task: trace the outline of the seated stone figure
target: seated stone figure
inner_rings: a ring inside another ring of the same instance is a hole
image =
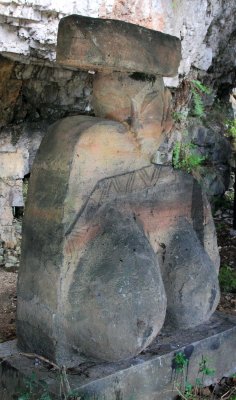
[[[211,211],[206,198],[196,181],[188,174],[171,168],[152,164],[152,158],[163,137],[171,127],[170,108],[170,93],[164,86],[162,76],[176,76],[180,57],[180,44],[177,38],[119,21],[101,20],[71,15],[61,20],[58,37],[58,61],[65,65],[97,71],[94,80],[93,104],[96,117],[86,116],[68,117],[52,125],[41,145],[33,168],[24,220],[21,267],[19,272],[17,320],[19,346],[26,351],[36,352],[65,366],[79,363],[83,356],[108,361],[118,361],[138,354],[151,343],[165,323],[173,328],[188,328],[206,321],[215,310],[219,297],[218,278],[219,259]]]

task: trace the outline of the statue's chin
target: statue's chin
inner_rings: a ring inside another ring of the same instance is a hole
[[[163,140],[164,136],[163,128],[159,122],[155,123],[144,125],[141,129],[140,128],[136,134],[137,141],[140,147],[141,153],[150,156],[150,162],[152,157],[159,147]]]

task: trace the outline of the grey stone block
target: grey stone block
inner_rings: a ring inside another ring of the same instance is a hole
[[[208,322],[192,329],[178,331],[174,334],[164,330],[149,347],[140,355],[125,361],[114,363],[97,363],[85,362],[67,373],[68,382],[82,400],[162,400],[174,399],[176,395],[174,388],[179,378],[174,366],[174,357],[179,352],[183,352],[189,360],[187,375],[188,382],[193,383],[198,375],[199,364],[203,356],[207,358],[210,367],[215,369],[215,374],[204,380],[205,385],[215,382],[223,376],[229,376],[236,372],[236,318],[217,313]],[[39,364],[36,357],[27,357],[15,352],[14,342],[0,344],[0,359],[3,360],[0,365],[0,400],[12,400],[24,390],[24,380],[35,372],[36,376],[35,399],[43,392],[43,386],[40,386],[40,380],[45,382],[48,386],[48,391],[53,399],[59,399],[59,372],[48,368],[47,364]]]

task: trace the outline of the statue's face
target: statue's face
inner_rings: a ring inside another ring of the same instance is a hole
[[[143,75],[140,80],[126,74],[116,73],[110,74],[97,74],[94,81],[93,104],[96,117],[97,116],[117,121],[128,124],[130,129],[135,135],[138,140],[140,145],[149,152],[148,147],[152,153],[156,150],[161,140],[162,134],[166,129],[168,117],[169,103],[170,97],[165,88],[162,77],[158,76],[153,80],[147,78]]]

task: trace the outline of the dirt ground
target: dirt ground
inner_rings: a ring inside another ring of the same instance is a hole
[[[15,325],[16,303],[16,290],[17,274],[12,272],[8,272],[1,268],[0,269],[0,342],[15,338]]]
[[[233,214],[233,198],[231,194],[231,201],[227,201],[227,192],[226,195],[223,199],[219,209],[215,211],[215,214],[214,218],[217,232],[217,239],[220,253],[221,263],[221,267],[226,266],[230,267],[232,270],[236,271],[236,231],[232,232]],[[223,291],[221,287],[221,300],[217,310],[229,313],[236,316],[236,286],[234,283],[234,289],[231,291]]]

